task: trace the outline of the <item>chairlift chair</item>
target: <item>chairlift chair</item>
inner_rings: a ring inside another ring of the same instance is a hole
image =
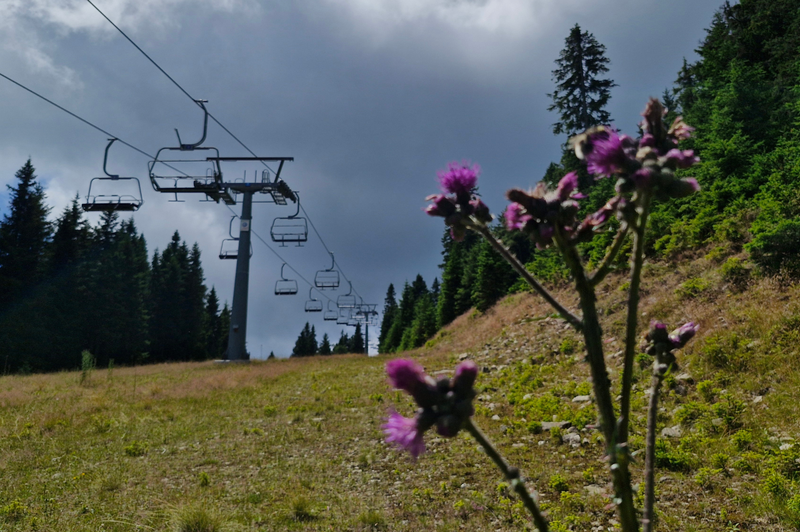
[[[340,282],[339,273],[335,268],[335,259],[333,253],[330,253],[332,261],[332,266],[328,269],[317,271],[314,283],[317,288],[322,289],[335,289],[339,287]]]
[[[96,177],[91,179],[85,203],[81,204],[85,212],[134,211],[138,210],[143,203],[143,199],[139,180],[134,177],[120,177],[122,176],[107,173],[107,161],[109,148],[118,139],[110,138],[105,150],[103,166],[104,177]]]
[[[286,265],[285,262],[281,268],[281,279],[276,282],[275,289],[275,295],[293,295],[297,294],[298,290],[298,286],[296,280],[290,279],[285,278],[284,273],[284,269]]]
[[[309,300],[306,301],[305,306],[305,312],[321,312],[323,309],[323,305],[321,301],[313,298],[312,293],[313,287],[309,287]]]
[[[323,317],[324,321],[336,321],[339,317],[339,310],[333,310],[329,307],[332,301],[328,301],[328,305]]]
[[[303,217],[299,217],[300,205],[299,197],[295,191],[295,197],[297,208],[295,213],[287,217],[278,217],[274,219],[270,230],[272,241],[279,243],[283,248],[288,243],[296,243],[298,247],[308,240],[308,233],[307,220]]]
[[[341,315],[338,316],[336,321],[337,325],[348,325],[350,320],[350,317],[348,312],[348,315],[343,316]]]
[[[232,216],[229,226],[229,238],[223,240],[221,246],[219,254],[219,258],[225,260],[234,260],[238,259],[239,238],[232,235],[232,231],[233,223],[237,216]],[[253,247],[251,241],[250,248],[250,258],[253,254]]]
[[[179,146],[175,147],[164,147],[159,149],[153,160],[148,163],[148,171],[152,187],[155,191],[175,194],[175,201],[179,201],[177,194],[182,193],[203,193],[208,198],[217,202],[222,199],[225,204],[231,205],[235,204],[235,200],[224,190],[222,179],[222,173],[219,163],[219,152],[217,148],[201,146],[206,139],[208,118],[208,112],[205,106],[206,100],[194,100],[204,113],[203,134],[199,141],[192,143],[183,143],[178,130],[175,129]],[[208,151],[215,153],[216,157],[204,158],[185,156],[178,158],[167,158],[166,154],[175,151],[183,153],[189,152]],[[207,167],[202,174],[190,169],[188,173],[179,168],[196,168],[199,163]],[[168,186],[171,181],[173,186]]]
[[[338,296],[337,301],[337,306],[341,309],[351,309],[356,307],[356,297],[352,293],[352,283],[348,281],[349,283],[350,289],[347,294]]]

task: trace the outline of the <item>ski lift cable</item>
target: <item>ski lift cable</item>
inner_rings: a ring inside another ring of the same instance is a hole
[[[310,225],[317,236],[324,248],[329,254],[333,255],[329,248],[327,246],[319,232],[310,217],[302,204],[299,206]],[[350,281],[339,264],[334,257],[334,263],[338,268],[339,271],[347,282],[351,282]],[[361,297],[357,290],[353,289],[353,292]]]
[[[251,227],[251,234],[263,243],[267,248],[270,251],[304,282],[329,301],[334,302],[328,295],[319,290],[295,268],[287,261],[275,250],[256,232]],[[236,218],[240,218],[231,207],[226,205],[226,206]]]
[[[86,1],[102,16],[132,45],[141,53],[162,73],[185,95],[197,105],[200,106],[197,100],[192,96],[149,55],[140,47],[118,26],[101,10],[90,0]],[[209,117],[244,148],[253,158],[258,156],[215,117],[210,112],[206,111]],[[267,165],[266,161],[261,161],[264,166],[274,174],[276,172]]]
[[[197,105],[200,105],[195,98],[191,95],[151,57],[139,46],[118,26],[101,10],[90,0],[86,1],[104,18],[132,45],[178,88],[184,95]],[[206,111],[209,117],[227,133],[249,153],[254,157],[258,156],[235,135],[226,127],[210,112]],[[314,225],[303,206],[300,206],[302,210],[320,241],[327,252],[331,253],[319,232]],[[264,166],[269,170],[275,173],[273,169],[269,167],[265,161],[261,161]],[[349,281],[347,277],[344,273],[339,264],[339,270],[344,278]],[[358,294],[357,290],[353,291]]]
[[[109,137],[116,138],[118,142],[153,160],[154,156],[139,148],[127,142],[118,136],[113,134],[98,126],[86,119],[72,112],[44,96],[4,74],[0,71],[0,77],[5,79],[53,106]],[[164,164],[173,170],[190,177],[180,170],[166,164]]]

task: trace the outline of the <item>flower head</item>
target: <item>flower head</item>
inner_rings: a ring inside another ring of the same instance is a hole
[[[669,339],[675,349],[681,348],[687,344],[689,340],[691,340],[699,329],[699,326],[693,322],[688,322],[672,332],[669,336]]]
[[[672,136],[676,140],[684,140],[690,138],[691,132],[695,130],[695,128],[688,126],[683,120],[682,116],[676,117],[668,131],[668,135]]]
[[[382,427],[386,438],[386,442],[395,444],[399,448],[409,452],[414,459],[426,451],[426,447],[422,436],[423,432],[419,430],[417,420],[413,418],[406,418],[396,412],[391,412],[387,421]]]
[[[399,359],[386,364],[390,383],[396,388],[406,391],[413,397],[420,408],[414,419],[405,418],[395,412],[391,413],[387,422],[383,427],[387,442],[396,444],[399,448],[409,451],[415,459],[425,448],[422,437],[425,431],[434,426],[439,434],[446,437],[453,437],[459,432],[468,418],[474,414],[472,403],[475,394],[473,386],[478,373],[477,365],[471,361],[462,362],[456,369],[453,380],[445,377],[435,381],[425,373],[421,366],[414,361]]]
[[[585,153],[585,159],[587,163],[587,171],[598,176],[610,176],[621,171],[626,167],[627,157],[623,143],[624,138],[619,136],[616,131],[606,128],[591,135],[588,140],[591,146],[591,150]]]
[[[456,207],[453,200],[442,194],[432,195],[427,197],[426,200],[433,202],[425,208],[425,212],[431,216],[436,216],[447,217],[456,212]]]
[[[670,168],[677,169],[683,169],[688,168],[700,161],[699,158],[694,154],[693,150],[685,150],[673,149],[668,151],[664,157],[663,165]]]
[[[532,216],[526,213],[525,209],[518,203],[511,203],[506,210],[504,216],[506,226],[509,231],[518,230],[522,230],[528,222],[532,220]]]
[[[448,164],[448,170],[437,172],[441,188],[446,193],[450,193],[458,195],[469,195],[475,187],[477,182],[477,178],[480,172],[480,167],[477,163],[472,165],[467,160],[460,163],[452,162]]]

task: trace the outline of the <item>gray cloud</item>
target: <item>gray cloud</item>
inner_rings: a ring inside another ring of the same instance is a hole
[[[361,296],[380,307],[389,282],[398,286],[420,273],[430,282],[438,273],[442,224],[423,215],[424,197],[436,190],[435,172],[451,160],[473,159],[483,166],[482,194],[495,211],[503,210],[502,191],[513,185],[528,186],[536,183],[564,140],[551,135],[546,93],[552,90],[550,71],[571,25],[577,22],[607,46],[612,76],[620,86],[613,90],[610,111],[620,127],[631,131],[647,96],[660,94],[674,80],[683,56],[691,57],[719,1],[542,1],[304,0],[292,2],[150,0],[146,2],[118,0],[98,4],[194,96],[209,99],[209,109],[253,150],[264,156],[295,156],[283,175],[301,193],[302,203]],[[0,59],[5,73],[149,153],[175,143],[174,126],[187,138],[197,137],[202,117],[193,105],[83,1],[5,0],[10,16],[0,24]],[[0,180],[11,184],[14,173],[30,154],[57,215],[77,191],[85,195],[90,177],[100,174],[105,137],[0,79]],[[200,243],[208,285],[215,285],[223,300],[232,297],[234,263],[215,258],[232,214],[225,207],[186,197],[186,203],[172,203],[146,186],[146,158],[121,146],[113,147],[109,164],[117,172],[142,178],[146,204],[134,217],[152,249],[163,248],[176,228],[187,241]],[[275,297],[272,292],[282,262],[255,240],[251,273],[249,349],[287,355],[306,319],[336,339],[340,329],[302,311],[308,287],[294,297]],[[275,248],[308,278],[329,264],[326,252],[313,235],[307,247]],[[289,214],[292,207],[259,206],[254,213],[254,230],[268,240],[271,219]],[[226,133],[211,124],[206,144],[217,146],[226,155],[247,155]]]

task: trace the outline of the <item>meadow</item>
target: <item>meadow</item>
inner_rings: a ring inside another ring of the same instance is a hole
[[[385,358],[350,355],[253,362],[249,364],[179,363],[0,378],[0,530],[120,531],[165,530],[181,532],[319,530],[352,531],[488,531],[533,530],[529,518],[487,457],[463,434],[451,440],[427,434],[428,451],[415,462],[383,442],[381,426],[391,407],[408,416],[413,408],[408,396],[389,390],[384,373]],[[678,265],[651,263],[645,267],[642,320],[697,321],[702,326],[697,338],[679,355],[680,371],[669,376],[659,420],[663,436],[657,457],[658,531],[787,531],[800,529],[800,454],[797,394],[800,372],[800,289],[780,278],[751,279],[749,266],[738,258],[723,261],[712,254]],[[510,295],[485,313],[473,311],[461,316],[419,350],[403,354],[419,360],[431,374],[452,370],[458,361],[469,357],[480,365],[476,421],[529,479],[556,531],[607,531],[617,529],[593,406],[581,338],[531,293]],[[606,353],[613,381],[618,375],[625,302],[623,278],[612,276],[602,284],[599,306],[604,322]],[[643,453],[648,368],[636,373],[632,426],[634,454]],[[560,295],[573,307],[576,302],[566,286]],[[650,363],[640,354],[642,369]],[[633,473],[641,477],[641,461]]]

